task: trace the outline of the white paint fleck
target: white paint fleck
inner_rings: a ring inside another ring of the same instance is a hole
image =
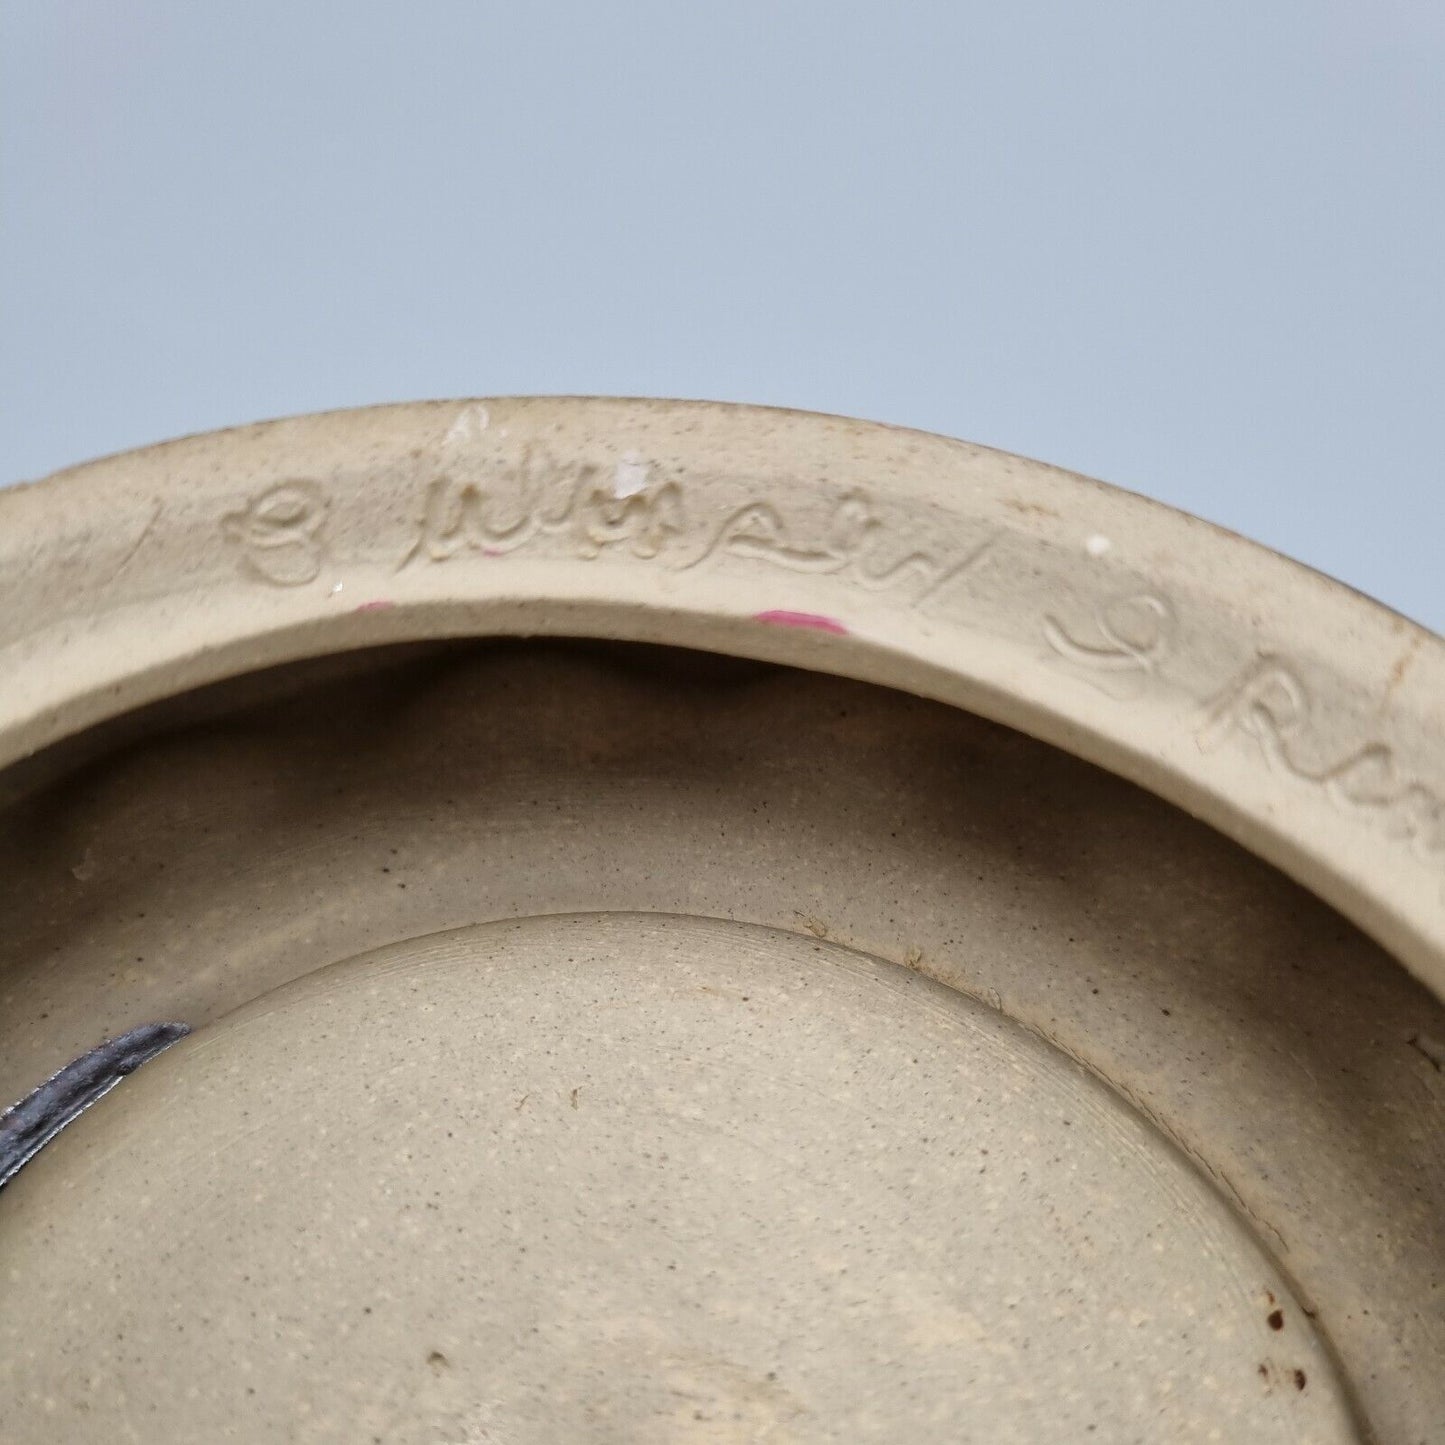
[[[342,592],[344,584],[339,581],[334,584],[330,590],[330,594],[334,596]]]
[[[616,465],[612,486],[614,497],[620,500],[639,494],[646,489],[650,464],[644,461],[636,451],[627,451]]]
[[[1092,557],[1098,558],[1103,556],[1111,550],[1113,544],[1109,538],[1101,534],[1095,533],[1087,538],[1084,545],[1087,553]]]
[[[486,406],[474,405],[466,408],[460,413],[447,432],[444,440],[446,444],[462,444],[478,439],[490,425],[490,417]]]

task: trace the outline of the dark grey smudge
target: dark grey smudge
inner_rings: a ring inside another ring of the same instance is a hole
[[[142,1025],[106,1042],[71,1062],[0,1116],[0,1190],[65,1127],[134,1070],[190,1032],[188,1024],[169,1022]]]

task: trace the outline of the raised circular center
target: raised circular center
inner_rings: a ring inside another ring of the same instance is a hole
[[[917,975],[802,935],[671,915],[545,917],[434,935],[327,969],[268,995],[163,1053],[62,1135],[0,1197],[0,1395],[13,1413],[7,1439],[328,1441],[474,1445],[478,1442],[1149,1439],[1354,1440],[1327,1358],[1281,1277],[1217,1195],[1159,1134],[1065,1056],[999,1014]]]

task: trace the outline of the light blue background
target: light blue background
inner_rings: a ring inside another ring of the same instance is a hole
[[[260,0],[9,0],[0,19],[0,482],[173,435],[280,414],[405,398],[513,392],[605,392],[750,400],[892,420],[1036,455],[1156,496],[1270,543],[1445,629],[1445,499],[1440,440],[1445,369],[1445,3],[1376,0],[933,3],[596,3]]]

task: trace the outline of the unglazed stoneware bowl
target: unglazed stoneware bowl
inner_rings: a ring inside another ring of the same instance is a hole
[[[76,1442],[1030,1441],[1436,1441],[1445,1423],[1445,645],[1360,595],[1196,519],[1041,464],[929,435],[819,416],[696,403],[512,399],[390,407],[247,427],[103,460],[0,495],[0,1100],[24,1100],[53,1134],[0,1189],[0,1441]],[[190,1031],[129,1073],[104,1043],[163,1022]]]

